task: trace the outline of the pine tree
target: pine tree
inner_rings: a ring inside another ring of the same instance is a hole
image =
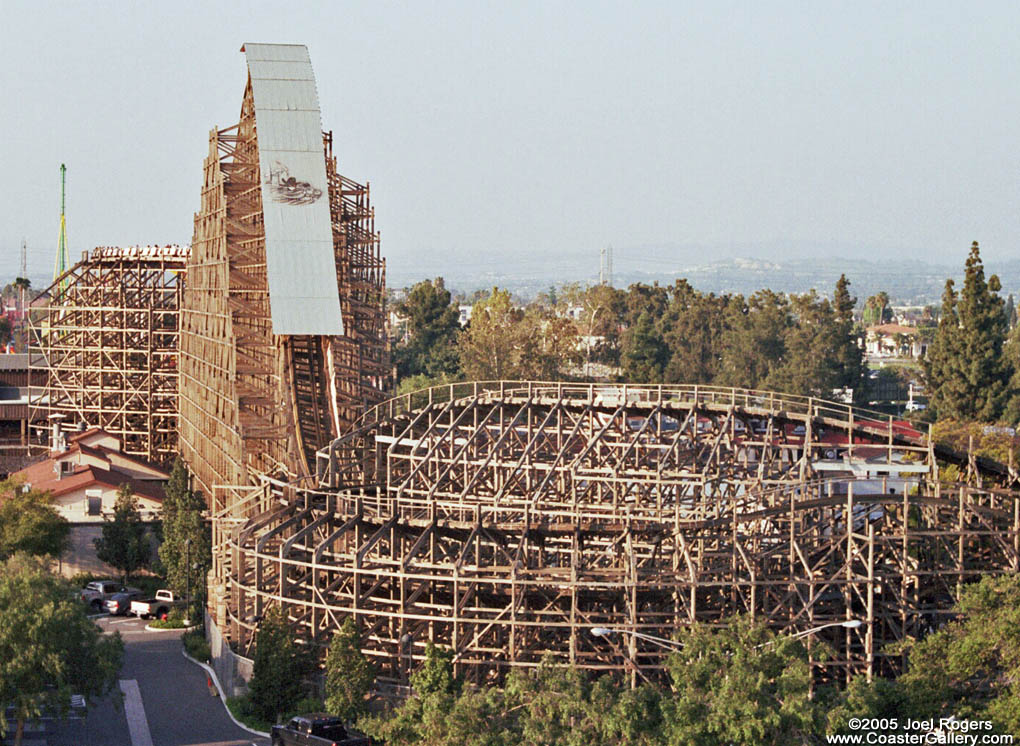
[[[460,332],[458,308],[451,303],[451,293],[445,287],[441,277],[433,281],[424,281],[415,285],[397,309],[408,318],[408,338],[406,344],[397,346],[394,351],[394,358],[400,378],[418,375],[425,375],[431,378],[446,376],[456,376],[459,372],[459,363],[456,346],[457,338]]]
[[[202,497],[190,490],[188,470],[178,457],[173,465],[165,493],[162,513],[163,539],[158,551],[159,558],[165,570],[169,587],[182,594],[190,590],[192,596],[202,600],[205,596],[206,575],[211,565],[211,533],[203,515],[206,506]]]
[[[303,662],[286,620],[279,608],[273,607],[264,616],[258,628],[256,638],[252,678],[249,684],[249,694],[252,705],[260,717],[269,722],[277,722],[301,697],[301,678],[303,671]]]
[[[863,384],[866,367],[864,359],[864,352],[858,342],[853,313],[857,300],[849,291],[850,283],[842,273],[834,292],[835,330],[835,348],[837,376],[836,384],[838,388],[848,388],[853,390],[855,399],[860,399],[863,393]]]
[[[101,537],[93,541],[98,559],[122,571],[125,584],[129,575],[148,565],[151,555],[151,546],[146,525],[142,521],[137,502],[129,485],[125,484],[119,488],[112,520],[104,523]]]
[[[1014,367],[1002,355],[1008,322],[1003,301],[997,294],[1001,287],[998,277],[993,275],[986,281],[978,243],[973,242],[967,261],[964,286],[957,297],[951,280],[947,282],[943,300],[942,316],[925,367],[931,393],[931,404],[939,417],[963,420],[994,421],[1001,416],[1010,394],[1009,383]]]
[[[793,322],[787,297],[769,290],[759,290],[744,302],[741,296],[732,297],[727,312],[726,331],[722,334],[721,349],[720,374],[716,382],[722,385],[749,388],[761,388],[783,363],[786,352],[786,339]]]
[[[658,383],[662,381],[664,368],[668,360],[668,350],[660,332],[657,330],[650,314],[644,311],[638,318],[636,323],[626,334],[622,353],[623,371],[626,380],[637,383]]]
[[[332,637],[325,661],[325,706],[329,712],[342,718],[346,721],[352,721],[365,711],[365,697],[369,692],[375,676],[373,668],[362,653],[360,647],[360,637],[352,617],[347,617]]]
[[[955,368],[959,355],[958,351],[960,331],[957,309],[957,297],[952,279],[947,279],[943,293],[938,326],[923,363],[923,367],[929,396],[929,407],[936,415],[946,418],[953,417],[952,409],[960,392],[954,390],[960,378]]]

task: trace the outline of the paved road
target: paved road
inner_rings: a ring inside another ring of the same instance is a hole
[[[78,721],[46,721],[43,730],[32,734],[33,746],[186,746],[261,746],[269,742],[233,725],[220,699],[209,694],[204,671],[181,655],[180,631],[147,632],[143,629],[146,622],[124,617],[100,618],[98,622],[105,631],[119,631],[125,640],[125,656],[116,697],[123,697],[123,704],[116,705],[111,697],[91,707],[86,718]]]

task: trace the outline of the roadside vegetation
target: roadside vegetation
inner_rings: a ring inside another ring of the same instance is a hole
[[[123,643],[119,635],[102,635],[99,629],[86,615],[86,609],[76,598],[75,587],[49,570],[45,559],[20,552],[0,565],[0,707],[10,710],[16,723],[15,746],[20,746],[26,722],[46,714],[64,715],[69,711],[72,693],[93,701],[107,694],[115,686],[123,655]],[[0,717],[0,736],[7,731],[7,719]]]

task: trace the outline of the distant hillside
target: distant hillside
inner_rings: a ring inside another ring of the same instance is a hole
[[[613,277],[615,287],[626,287],[636,282],[667,285],[683,277],[694,287],[705,292],[750,294],[765,287],[778,292],[802,293],[814,288],[820,293],[830,295],[840,274],[845,273],[850,281],[852,292],[861,300],[884,289],[896,305],[939,304],[946,279],[952,276],[960,285],[963,273],[963,260],[956,266],[932,264],[917,260],[866,260],[837,257],[800,258],[785,260],[765,260],[736,257],[699,262],[690,262],[674,268],[662,261],[662,265],[634,270],[617,269]],[[496,285],[507,288],[522,297],[529,298],[549,288],[571,282],[586,284],[597,281],[596,275],[571,274],[568,268],[530,269],[512,263],[500,271],[462,272],[454,268],[443,274],[448,287],[467,292]],[[1003,262],[986,261],[986,274],[998,274],[1003,286],[1003,295],[1010,293],[1020,295],[1020,259]],[[409,285],[426,277],[404,277],[392,272],[389,279],[393,286]]]

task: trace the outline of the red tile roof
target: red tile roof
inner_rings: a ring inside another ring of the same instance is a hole
[[[163,486],[159,481],[134,479],[125,473],[112,468],[108,469],[86,465],[75,465],[74,472],[58,475],[54,468],[55,461],[51,458],[31,465],[10,476],[31,485],[33,489],[48,491],[55,497],[95,485],[116,489],[123,484],[128,484],[135,495],[162,502],[165,494]]]

